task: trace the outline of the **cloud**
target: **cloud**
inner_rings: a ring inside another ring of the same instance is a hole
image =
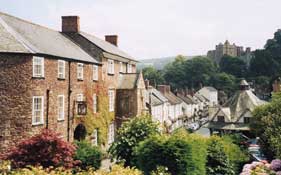
[[[1,2],[0,10],[55,29],[60,30],[60,17],[64,15],[79,15],[81,19],[81,28],[85,31],[103,38],[105,34],[118,34],[121,49],[138,58],[150,58],[175,55],[179,54],[188,55],[193,55],[206,54],[207,51],[214,48],[217,43],[222,42],[227,39],[239,45],[248,46],[255,48],[261,48],[269,37],[270,39],[276,30],[281,27],[281,13],[279,13],[279,9],[281,1],[277,0],[237,0],[233,1],[219,0],[116,0],[82,0],[78,1],[70,0],[48,0],[43,1],[29,0],[28,5],[30,9],[26,10],[26,0],[10,0]]]

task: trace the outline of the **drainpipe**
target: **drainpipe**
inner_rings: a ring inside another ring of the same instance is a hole
[[[48,127],[49,123],[49,97],[50,91],[51,90],[47,89],[46,93],[47,99],[46,97],[47,102],[46,107],[46,129],[48,129],[49,125]]]
[[[71,121],[70,114],[70,101],[71,91],[72,93],[71,88],[71,81],[70,83],[71,79],[71,61],[69,61],[68,64],[68,109],[67,124],[67,141],[70,141],[70,119]]]

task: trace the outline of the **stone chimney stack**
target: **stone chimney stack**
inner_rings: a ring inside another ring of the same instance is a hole
[[[105,37],[105,41],[106,41],[116,46],[118,46],[118,35],[106,35]]]
[[[161,93],[165,94],[170,92],[170,85],[158,85],[157,87],[157,91],[158,89]]]
[[[68,33],[73,32],[79,32],[80,30],[80,20],[79,16],[62,16],[62,32]]]
[[[145,85],[146,89],[148,89],[150,85],[149,80],[147,78],[145,81]]]

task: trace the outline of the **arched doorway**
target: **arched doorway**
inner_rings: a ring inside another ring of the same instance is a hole
[[[87,133],[86,128],[83,124],[78,124],[74,131],[74,140],[76,140],[80,141],[85,139]]]

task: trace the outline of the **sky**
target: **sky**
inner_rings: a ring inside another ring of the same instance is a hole
[[[142,59],[155,58],[179,55],[206,55],[207,51],[214,49],[216,44],[223,42],[227,39],[232,43],[254,49],[262,48],[268,38],[272,38],[275,31],[281,27],[281,14],[280,10],[281,4],[281,0],[0,0],[0,11],[13,15],[56,30],[61,30],[61,16],[72,15],[80,16],[81,30],[94,35],[100,38],[104,39],[104,35],[111,34],[117,34],[119,38],[118,44],[121,49],[137,59]]]

